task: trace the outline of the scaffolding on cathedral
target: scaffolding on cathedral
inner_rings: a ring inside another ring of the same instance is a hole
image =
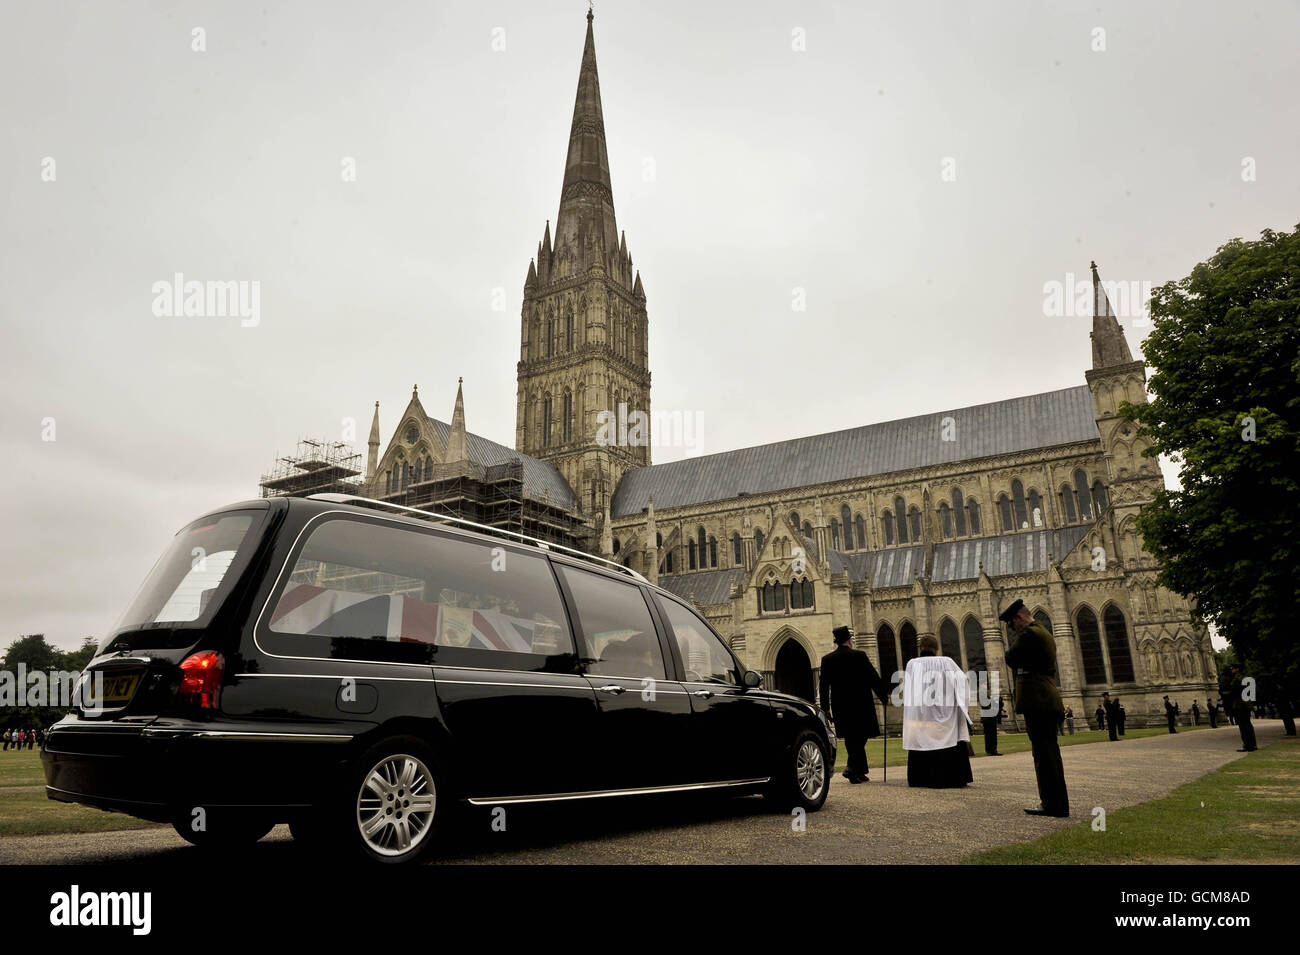
[[[262,475],[259,485],[262,498],[280,496],[305,496],[318,493],[362,493],[361,454],[344,442],[302,438],[298,443],[295,453],[278,458],[269,473]]]
[[[523,463],[517,458],[507,462],[485,467],[469,461],[434,466],[422,479],[411,483],[399,491],[379,496],[385,501],[426,511],[433,515],[453,516],[505,531],[522,534],[567,546],[585,549],[589,546],[590,529],[577,512],[552,504],[544,494],[540,501],[526,494]]]

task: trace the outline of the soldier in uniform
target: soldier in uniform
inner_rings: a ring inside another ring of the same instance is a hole
[[[1039,806],[1025,809],[1026,814],[1065,817],[1069,815],[1068,795],[1057,736],[1058,721],[1063,717],[1064,705],[1053,677],[1056,670],[1056,645],[1052,634],[1034,619],[1021,600],[1017,600],[998,616],[1000,620],[1011,624],[1015,632],[1015,641],[1006,654],[1006,663],[1016,671],[1016,712],[1024,715],[1027,734],[1030,740],[1041,802]]]
[[[1199,726],[1200,712],[1198,701],[1194,699],[1191,708],[1194,724],[1194,726]]]
[[[1210,728],[1217,728],[1217,716],[1218,704],[1211,698],[1207,698],[1207,712]]]
[[[1163,699],[1166,715],[1169,734],[1176,734],[1176,721],[1177,711],[1175,705],[1170,702],[1168,695],[1164,695]]]
[[[1106,729],[1106,714],[1102,704],[1100,702],[1094,714],[1097,724],[1097,729],[1098,731]]]
[[[1251,717],[1253,701],[1245,698],[1243,666],[1239,663],[1232,663],[1231,668],[1232,676],[1224,703],[1231,706],[1239,729],[1243,745],[1239,752],[1254,752],[1257,748],[1256,738]]]
[[[889,686],[881,677],[864,651],[853,649],[854,630],[847,626],[839,626],[832,631],[836,649],[821,659],[819,690],[822,706],[828,719],[834,722],[837,735],[844,740],[848,763],[843,776],[855,784],[868,781],[869,770],[865,749],[867,739],[881,734],[871,695],[874,691],[884,705],[888,706]]]

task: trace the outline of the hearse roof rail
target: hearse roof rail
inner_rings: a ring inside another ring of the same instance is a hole
[[[573,548],[509,530],[498,528],[461,518],[356,495],[337,493],[319,493],[306,496],[308,500],[313,500],[389,509],[414,515],[426,520],[430,519],[465,527],[484,533],[503,537],[529,544],[544,550],[556,551],[588,561],[600,564],[643,582],[650,583],[645,577],[631,568],[613,561]]]

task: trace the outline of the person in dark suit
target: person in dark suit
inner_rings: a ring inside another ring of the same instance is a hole
[[[1231,668],[1232,675],[1228,691],[1224,698],[1226,707],[1231,706],[1230,713],[1235,716],[1243,744],[1239,752],[1253,752],[1258,748],[1252,721],[1253,698],[1249,698],[1246,690],[1244,670],[1240,663],[1232,663]]]
[[[1102,705],[1105,710],[1107,725],[1109,729],[1109,741],[1118,741],[1118,728],[1119,724],[1118,711],[1118,705],[1116,701],[1111,699],[1108,691],[1103,693]]]
[[[984,747],[986,755],[993,756],[1003,756],[997,749],[997,737],[1000,724],[1006,715],[1004,700],[999,696],[997,714],[993,716],[980,716],[984,734]]]
[[[1006,653],[1006,663],[1016,671],[1016,712],[1023,714],[1031,746],[1041,803],[1038,807],[1024,809],[1027,814],[1060,817],[1069,817],[1068,795],[1057,736],[1057,722],[1063,718],[1064,705],[1053,677],[1056,670],[1056,643],[1051,633],[1034,619],[1021,600],[1017,600],[998,616],[1000,620],[1011,624],[1015,632],[1015,641]]]
[[[1218,706],[1213,699],[1207,697],[1207,712],[1210,728],[1217,728],[1217,714]]]
[[[1199,726],[1200,714],[1199,703],[1194,698],[1191,708],[1194,726]]]
[[[1117,717],[1118,733],[1121,737],[1125,735],[1126,715],[1126,711],[1122,703],[1117,696],[1115,704]]]
[[[848,764],[843,775],[854,784],[868,781],[869,768],[865,751],[866,740],[881,734],[871,695],[874,691],[884,705],[888,707],[889,687],[876,670],[867,654],[853,647],[854,630],[847,626],[839,626],[832,631],[836,649],[822,658],[820,668],[819,693],[822,707],[828,719],[834,723],[837,735],[844,740]]]
[[[1094,715],[1097,723],[1097,729],[1098,731],[1106,729],[1106,714],[1102,704],[1099,703]]]
[[[1164,695],[1163,699],[1169,733],[1176,734],[1176,721],[1177,711],[1175,705],[1170,702],[1168,695]]]

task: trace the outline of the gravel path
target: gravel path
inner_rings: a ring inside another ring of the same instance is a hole
[[[1020,810],[1037,802],[1032,760],[1028,753],[972,760],[974,783],[964,790],[912,790],[906,786],[904,766],[891,767],[889,783],[881,782],[879,766],[872,769],[873,782],[855,787],[837,775],[825,809],[807,818],[806,832],[794,832],[789,816],[771,813],[761,799],[633,799],[509,809],[506,832],[493,832],[488,810],[467,812],[460,820],[440,860],[450,863],[949,863],[981,849],[1028,840],[1063,826],[1083,824],[1097,805],[1111,811],[1161,796],[1239,757],[1240,738],[1235,726],[1210,730],[1061,748],[1074,815],[1066,820],[1029,817]],[[0,864],[106,863],[140,861],[188,866],[202,864],[202,856],[168,829],[0,838]],[[251,850],[260,864],[287,865],[301,859],[283,825]],[[1283,731],[1279,721],[1261,721],[1255,724],[1261,745],[1281,739]]]

